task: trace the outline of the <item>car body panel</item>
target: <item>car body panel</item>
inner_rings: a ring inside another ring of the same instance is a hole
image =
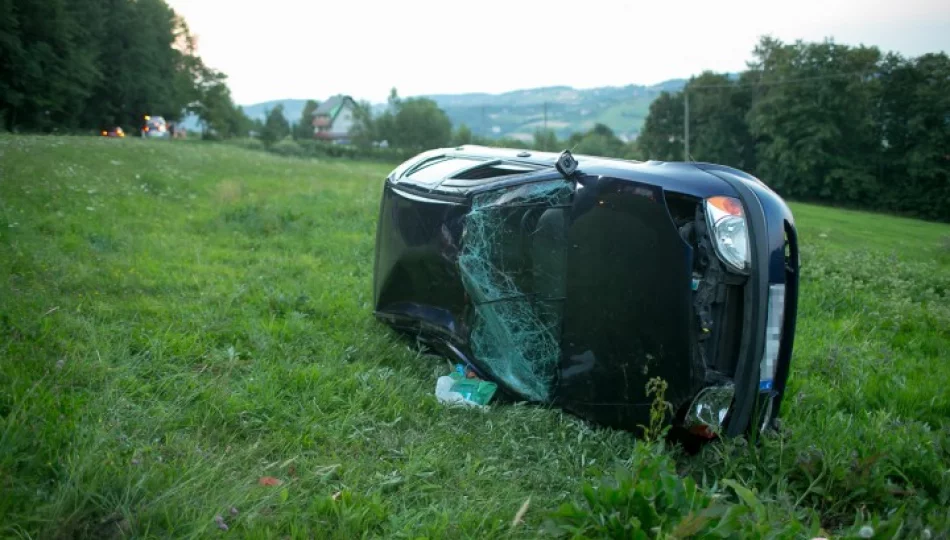
[[[689,347],[693,330],[691,288],[692,248],[682,240],[665,207],[663,189],[658,186],[610,177],[602,177],[578,190],[573,208],[568,245],[568,282],[562,345],[563,349],[558,398],[570,410],[581,412],[603,424],[635,429],[652,400],[646,393],[646,381],[657,376],[670,383],[665,398],[678,407],[687,402],[699,389],[704,379]]]

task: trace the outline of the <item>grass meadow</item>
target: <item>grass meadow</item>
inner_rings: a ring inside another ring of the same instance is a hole
[[[802,245],[802,290],[795,352],[780,433],[753,444],[737,439],[709,445],[693,457],[663,443],[638,443],[629,433],[598,428],[555,409],[523,404],[497,404],[485,411],[445,408],[433,396],[435,381],[448,365],[396,336],[371,317],[371,285],[376,215],[387,164],[286,158],[220,144],[0,135],[0,536],[21,538],[200,537],[294,538],[691,537],[948,537],[950,523],[950,226],[793,203]]]

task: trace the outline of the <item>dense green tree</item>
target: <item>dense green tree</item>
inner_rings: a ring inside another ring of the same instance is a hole
[[[575,133],[568,141],[568,146],[574,153],[610,157],[622,157],[625,153],[625,146],[623,141],[617,137],[609,127],[598,123],[593,128],[586,132],[582,133]]]
[[[305,104],[299,120],[294,126],[293,135],[295,139],[299,139],[308,140],[313,138],[314,134],[313,119],[313,115],[319,104],[317,101],[310,99]]]
[[[726,75],[706,72],[686,83],[685,92],[689,94],[690,116],[690,151],[692,160],[718,163],[732,166],[744,170],[753,170],[755,166],[755,140],[749,131],[746,117],[752,105],[753,87],[749,85],[752,78],[749,73],[745,73],[737,80]]]
[[[209,138],[227,138],[247,135],[251,127],[250,121],[246,116],[241,108],[234,105],[229,89],[226,84],[226,76],[222,73],[208,69],[203,69],[198,81],[196,95],[196,101],[189,107],[190,111],[198,116],[204,128],[205,136]]]
[[[378,126],[373,117],[372,106],[369,102],[364,100],[357,103],[356,107],[353,112],[353,126],[350,132],[350,137],[353,144],[361,148],[368,148],[383,140],[378,133]]]
[[[466,124],[462,123],[455,130],[452,136],[452,140],[451,144],[455,146],[464,145],[473,143],[474,137],[472,131]]]
[[[878,120],[882,149],[876,166],[880,179],[879,203],[881,207],[925,217],[950,219],[950,57],[941,53],[924,55],[912,60],[906,60],[896,55],[890,55],[885,59],[880,80],[882,90]]]
[[[421,150],[449,145],[452,132],[451,122],[445,112],[437,106],[436,102],[426,98],[410,98],[399,101],[398,110],[394,116],[390,144],[396,147],[415,150]]]
[[[452,140],[452,127],[448,116],[432,100],[425,98],[401,99],[394,87],[390,94],[386,110],[374,117],[368,103],[360,104],[357,108],[354,128],[352,134],[354,143],[363,147],[385,142],[393,147],[416,151],[449,145]]]
[[[171,121],[179,120],[190,102],[197,98],[195,84],[201,65],[194,66],[193,48],[175,49],[176,44],[194,45],[188,35],[183,22],[163,0],[106,0],[108,7],[99,41],[100,66],[102,76],[93,90],[84,123],[102,122],[138,128],[144,115],[160,115]]]
[[[654,101],[636,145],[641,157],[663,160],[683,160],[683,127],[684,95],[688,94],[690,109],[690,151],[692,159],[722,163],[750,171],[787,197],[901,212],[950,221],[950,105],[950,61],[946,54],[929,54],[910,60],[869,47],[850,47],[830,42],[788,44],[766,37],[756,47],[748,69],[737,77],[705,73],[689,81],[683,93],[664,93]],[[587,135],[575,134],[570,141],[580,147]],[[582,148],[604,150],[594,141],[586,141]]]
[[[0,8],[0,70],[3,74],[0,83],[0,110],[9,128],[48,130],[58,127],[74,127],[78,122],[78,117],[91,93],[91,88],[101,79],[101,71],[97,63],[97,32],[102,28],[103,1],[91,0],[88,4],[63,0],[51,0],[39,2],[27,0],[1,0]]]
[[[682,160],[684,151],[683,126],[684,110],[683,93],[676,93],[662,92],[651,104],[642,130],[637,139],[637,145],[641,153],[647,159],[666,161]]]
[[[8,129],[38,131],[90,129],[119,125],[132,132],[140,128],[143,115],[160,115],[171,121],[179,120],[186,111],[197,107],[202,98],[218,99],[221,92],[209,91],[207,70],[196,53],[193,39],[184,21],[162,0],[87,0],[80,2],[69,0],[0,0],[0,103],[0,122]],[[208,104],[204,110],[219,109],[218,104]],[[232,117],[236,110],[230,102]],[[216,83],[224,84],[222,77]]]
[[[265,113],[265,119],[260,134],[260,138],[266,145],[270,145],[289,136],[291,131],[289,123],[284,115],[283,104],[279,104]]]
[[[878,189],[872,157],[880,150],[880,136],[875,124],[875,110],[879,87],[875,74],[882,54],[875,48],[842,46],[832,42],[784,44],[776,40],[765,39],[756,47],[751,72],[761,85],[749,115],[749,130],[757,139],[758,165],[755,170],[778,190],[789,196],[804,198],[819,198],[839,203],[867,204],[873,201]]]

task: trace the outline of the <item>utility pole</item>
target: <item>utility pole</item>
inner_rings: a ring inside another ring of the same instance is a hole
[[[547,139],[547,104],[546,100],[543,104],[543,127],[544,139],[543,137],[544,144],[544,148],[541,150],[547,151],[546,145]]]
[[[689,162],[690,158],[689,146],[690,142],[689,131],[689,119],[690,115],[689,110],[689,100],[687,91],[684,87],[683,95],[684,93],[684,161]]]

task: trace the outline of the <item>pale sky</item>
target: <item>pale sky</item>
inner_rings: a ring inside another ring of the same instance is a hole
[[[498,92],[543,86],[566,85],[582,88],[611,85],[652,84],[673,78],[684,78],[704,71],[740,71],[761,35],[771,35],[784,41],[833,39],[840,43],[873,45],[910,56],[939,51],[950,52],[950,0],[783,0],[779,3],[762,0],[641,1],[603,0],[571,1],[480,0],[473,2],[427,0],[349,1],[270,0],[263,2],[224,0],[167,0],[183,16],[198,39],[198,50],[205,63],[228,74],[234,100],[241,105],[286,98],[324,99],[339,92],[375,102],[383,102],[394,85],[402,96],[443,93]]]

